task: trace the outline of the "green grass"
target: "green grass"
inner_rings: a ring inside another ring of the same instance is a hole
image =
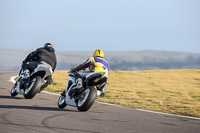
[[[106,93],[105,97],[101,98],[97,98],[97,101],[115,104],[130,107],[143,109],[162,112],[174,114],[190,116],[195,117],[200,117],[200,70],[186,69],[179,70],[161,70],[139,71],[111,71],[109,74],[109,83],[106,88]],[[55,71],[54,76],[54,81],[52,85],[48,86],[47,91],[54,92],[59,94],[65,89],[67,81],[67,77],[68,75],[67,71]]]

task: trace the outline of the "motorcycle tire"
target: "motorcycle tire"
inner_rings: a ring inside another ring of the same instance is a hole
[[[84,111],[84,112],[89,110],[90,108],[93,104],[97,96],[97,92],[95,88],[92,86],[84,90],[83,94],[85,95],[83,99],[79,99],[76,104],[77,104],[77,109],[80,111]]]
[[[42,85],[42,81],[41,77],[37,76],[35,77],[31,80],[31,82],[30,86],[26,89],[25,88],[24,97],[27,99],[32,99],[39,91]]]
[[[58,100],[58,106],[59,108],[63,108],[67,106],[65,99],[65,97],[61,95]]]
[[[14,97],[18,94],[16,90],[17,82],[16,82],[11,90],[10,94],[11,94],[12,97]]]

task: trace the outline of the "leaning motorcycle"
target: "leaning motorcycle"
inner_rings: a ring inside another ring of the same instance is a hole
[[[107,83],[107,77],[105,76],[105,72],[93,72],[81,71],[79,72],[69,72],[68,77],[68,81],[66,87],[66,88],[62,94],[60,96],[58,100],[58,106],[59,108],[63,108],[67,106],[67,105],[77,107],[78,110],[81,111],[88,111],[94,103],[97,96],[97,91],[101,90]],[[82,88],[72,92],[71,89],[77,85],[78,80],[79,80],[81,79],[82,83]],[[77,75],[81,76],[81,78],[77,78],[76,79]]]
[[[22,94],[26,99],[32,99],[38,92],[42,91],[43,84],[44,86],[49,81],[45,80],[45,77],[52,75],[53,71],[51,66],[45,62],[41,62],[34,70],[34,71],[30,73],[30,77],[26,79],[23,79],[24,73],[22,69],[21,70],[20,75],[19,73],[18,79],[11,90],[10,94],[14,97],[15,96],[18,94]]]

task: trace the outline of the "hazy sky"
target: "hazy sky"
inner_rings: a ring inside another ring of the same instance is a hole
[[[155,50],[174,51],[200,53],[200,0],[0,0],[0,48],[31,49],[35,49],[42,46],[47,42],[54,44],[55,49],[61,51],[92,51],[99,48],[105,51],[127,51],[150,50]]]

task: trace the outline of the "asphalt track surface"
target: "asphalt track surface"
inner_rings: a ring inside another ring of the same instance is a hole
[[[141,111],[131,108],[126,108],[108,105],[99,103],[95,103],[89,111],[85,112],[80,112],[74,107],[67,106],[63,109],[59,109],[57,106],[57,103],[59,96],[44,93],[40,93],[36,95],[33,99],[24,99],[22,95],[18,95],[15,97],[10,97],[10,91],[13,85],[9,80],[11,76],[17,75],[17,72],[0,72],[0,133],[200,133],[200,119],[191,118],[187,117],[182,117],[174,115],[160,114]]]

